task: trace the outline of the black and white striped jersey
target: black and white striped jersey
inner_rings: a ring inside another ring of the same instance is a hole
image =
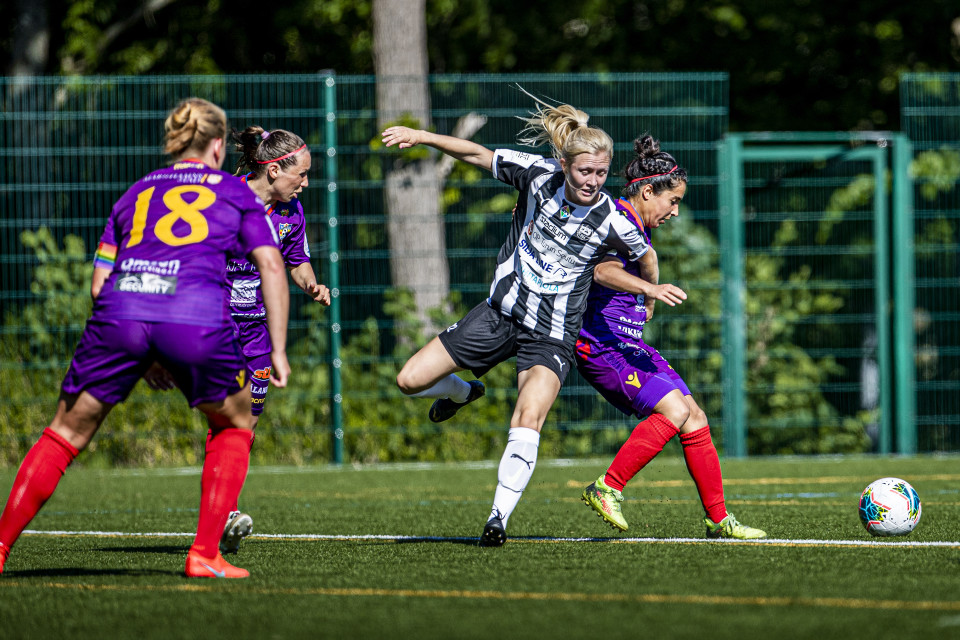
[[[557,160],[510,150],[499,149],[494,152],[492,171],[495,177],[520,191],[516,212],[508,236],[497,257],[497,266],[487,303],[532,331],[574,345],[580,329],[595,266],[605,254],[615,251],[633,262],[647,251],[648,246],[642,233],[635,224],[617,211],[614,201],[604,191],[593,207],[579,207],[564,199],[565,177]]]

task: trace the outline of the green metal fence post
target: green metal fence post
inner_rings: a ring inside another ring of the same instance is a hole
[[[328,232],[328,270],[327,279],[331,294],[330,321],[330,354],[331,414],[332,462],[343,463],[343,429],[341,361],[340,353],[341,341],[341,306],[339,282],[339,241],[338,218],[337,167],[336,90],[336,80],[332,75],[327,77],[324,83],[325,111],[325,131],[324,136],[327,143],[325,163],[327,186]]]
[[[889,209],[886,187],[887,161],[886,150],[881,147],[874,147],[872,155],[874,177],[873,220],[874,242],[874,274],[877,345],[876,357],[879,374],[879,453],[890,454],[892,417],[891,413],[892,401],[890,390],[891,371],[890,340],[890,287],[889,283],[890,251],[889,231],[887,223]]]
[[[723,373],[723,451],[727,457],[742,457],[747,454],[746,437],[746,339],[744,299],[745,295],[744,276],[744,235],[742,214],[743,204],[742,138],[731,134],[718,146],[719,191],[721,268],[723,282],[722,343],[721,348],[724,356]]]
[[[917,450],[915,356],[915,336],[913,323],[916,289],[914,243],[915,237],[913,198],[913,181],[910,175],[910,164],[913,153],[911,142],[905,135],[894,135],[892,196],[893,202],[893,236],[896,240],[893,252],[893,271],[894,303],[893,331],[895,356],[896,448],[900,454],[914,454]]]

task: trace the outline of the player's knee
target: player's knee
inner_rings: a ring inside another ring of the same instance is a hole
[[[402,393],[406,395],[410,395],[420,390],[413,384],[412,377],[404,370],[403,370],[397,375],[396,382],[397,386]]]
[[[662,409],[661,414],[673,424],[678,429],[684,428],[691,416],[691,410],[684,404],[673,403]]]
[[[704,411],[698,407],[690,411],[690,414],[685,426],[686,426],[688,432],[695,431],[708,426],[708,419]]]

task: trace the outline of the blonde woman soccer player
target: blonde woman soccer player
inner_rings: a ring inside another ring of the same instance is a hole
[[[453,373],[468,369],[478,378],[499,363],[517,356],[518,392],[492,506],[478,543],[482,546],[497,547],[505,544],[507,523],[533,473],[543,422],[574,362],[574,349],[595,265],[612,250],[637,261],[649,248],[641,231],[618,212],[612,199],[603,191],[613,154],[613,142],[603,130],[588,125],[589,115],[569,105],[552,106],[538,101],[536,110],[527,121],[520,142],[529,146],[550,145],[552,158],[504,149],[490,150],[471,141],[404,127],[390,127],[381,134],[385,145],[407,148],[421,143],[488,171],[521,193],[512,225],[498,258],[489,297],[409,359],[396,377],[400,390],[409,396],[435,398],[428,417],[437,423],[448,419],[460,408],[484,395],[484,386],[478,379],[467,383]],[[678,289],[663,288],[664,299],[672,298]]]
[[[659,279],[657,256],[652,247],[636,262],[610,255],[596,267],[576,350],[578,372],[605,398],[624,413],[644,418],[621,448],[606,473],[585,489],[581,498],[614,528],[624,531],[629,527],[621,511],[622,492],[627,482],[651,461],[675,435],[679,437],[687,467],[696,485],[704,510],[707,536],[749,539],[766,537],[764,531],[741,524],[726,511],[718,453],[712,441],[706,415],[693,398],[685,383],[665,359],[642,339],[644,325],[652,317],[654,302],[646,293]],[[615,208],[636,226],[650,245],[650,231],[678,214],[679,204],[687,190],[687,172],[648,134],[634,141],[635,154],[624,171],[626,182]]]
[[[226,562],[217,550],[227,517],[245,482],[254,425],[244,359],[234,334],[224,296],[224,274],[228,257],[246,256],[256,262],[261,274],[271,340],[274,384],[285,387],[289,373],[285,349],[288,303],[288,292],[276,235],[264,213],[263,202],[240,180],[220,170],[225,157],[226,117],[222,109],[204,100],[193,98],[181,102],[165,120],[165,151],[175,160],[172,166],[152,172],[134,184],[114,205],[97,251],[92,286],[94,308],[64,380],[56,415],[22,462],[0,520],[0,573],[17,538],[52,494],[67,467],[90,441],[114,405],[123,401],[151,365],[157,362],[169,373],[190,404],[206,414],[210,428],[201,478],[201,497],[197,533],[186,559],[185,574],[189,577],[246,578],[249,573]]]

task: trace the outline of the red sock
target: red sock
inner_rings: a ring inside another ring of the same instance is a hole
[[[9,551],[27,525],[35,516],[53,493],[66,469],[79,453],[68,441],[48,427],[43,432],[37,443],[30,449],[21,464],[2,515],[0,519],[0,541]]]
[[[697,487],[700,498],[707,515],[714,523],[719,523],[727,514],[724,500],[721,470],[717,451],[712,441],[708,425],[690,433],[679,435],[687,468]]]
[[[607,471],[603,481],[607,486],[622,491],[627,482],[656,456],[660,453],[667,442],[680,431],[671,422],[661,414],[653,414],[647,419],[638,424],[626,442],[621,447]]]
[[[201,499],[197,533],[192,549],[204,557],[212,558],[219,553],[219,543],[228,514],[237,503],[238,496],[243,486],[249,465],[249,457],[253,434],[250,430],[235,428],[226,428],[215,431],[208,436],[205,457],[201,479]]]
[[[211,427],[208,431],[206,442],[208,447],[214,434],[214,431]],[[229,510],[230,512],[239,510],[238,503],[239,493],[237,499]],[[250,440],[251,448],[255,440],[255,431]]]

